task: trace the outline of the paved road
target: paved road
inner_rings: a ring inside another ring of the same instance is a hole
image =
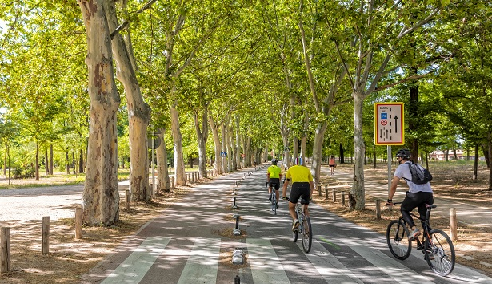
[[[117,253],[108,257],[83,278],[87,283],[194,283],[233,283],[236,274],[240,277],[241,283],[283,284],[292,283],[308,283],[312,284],[335,283],[492,283],[492,279],[476,271],[457,264],[452,274],[445,278],[435,275],[426,264],[421,253],[414,250],[408,260],[400,261],[390,256],[384,236],[344,220],[315,205],[311,207],[312,223],[314,235],[312,251],[308,255],[302,251],[300,242],[292,242],[291,222],[286,204],[282,203],[276,217],[270,212],[264,184],[264,169],[255,172],[250,169],[220,177],[206,184],[197,185],[191,193],[180,202],[165,210],[160,217],[148,223],[118,247]],[[242,249],[246,255],[246,264],[242,266],[232,266],[230,261],[220,262],[224,255],[231,254],[234,249]],[[233,211],[241,215],[239,227],[245,237],[229,237],[218,234],[222,231],[234,229]],[[232,190],[237,180],[241,180],[236,200],[239,210],[232,210],[233,199]],[[250,175],[244,176],[247,171],[252,171]]]

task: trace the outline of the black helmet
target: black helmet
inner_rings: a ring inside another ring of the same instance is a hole
[[[271,161],[272,165],[277,165],[278,161],[277,159],[274,159]]]
[[[409,149],[401,149],[397,152],[396,157],[401,157],[406,160],[410,159],[411,153]]]

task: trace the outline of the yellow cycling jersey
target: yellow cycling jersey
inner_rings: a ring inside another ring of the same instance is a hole
[[[288,170],[286,174],[286,179],[291,179],[292,183],[299,182],[309,182],[313,181],[313,177],[310,171],[307,167],[299,165],[295,165],[288,169]]]
[[[269,177],[272,178],[280,178],[281,170],[281,168],[275,165],[271,165],[267,170],[267,173],[269,173]]]

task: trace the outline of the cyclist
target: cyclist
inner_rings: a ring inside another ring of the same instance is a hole
[[[402,216],[409,226],[411,230],[409,237],[410,241],[416,239],[420,234],[420,230],[415,226],[414,221],[410,213],[414,209],[418,207],[418,211],[421,218],[425,220],[426,214],[426,205],[432,205],[434,202],[433,193],[429,181],[425,184],[421,185],[414,184],[412,181],[412,176],[410,170],[410,165],[413,161],[410,161],[411,152],[407,149],[402,149],[398,151],[396,155],[399,165],[394,173],[394,177],[391,183],[388,199],[386,205],[393,205],[392,199],[396,191],[400,179],[403,178],[409,187],[409,191],[406,192],[406,196],[401,205]]]
[[[278,190],[280,186],[280,180],[282,176],[282,172],[281,168],[277,166],[278,160],[274,158],[271,162],[272,164],[267,170],[267,184],[269,185],[268,189],[269,195],[269,199],[271,202],[272,198],[272,188],[274,188],[276,193],[276,206],[278,209],[278,200],[279,194]]]
[[[292,229],[296,232],[299,223],[296,216],[295,210],[295,206],[301,197],[301,203],[303,206],[303,210],[307,217],[309,216],[308,206],[314,190],[314,180],[312,175],[309,169],[303,164],[302,159],[298,158],[295,161],[295,165],[291,167],[287,170],[286,176],[286,180],[283,186],[282,193],[282,199],[285,200],[287,199],[286,195],[287,187],[290,181],[292,181],[292,187],[290,192],[289,205],[289,211],[293,221]]]

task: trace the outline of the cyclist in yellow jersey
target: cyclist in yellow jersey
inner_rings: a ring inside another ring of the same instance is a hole
[[[281,168],[277,166],[278,161],[277,159],[273,159],[272,161],[272,165],[267,169],[267,182],[269,185],[268,189],[269,195],[269,199],[271,202],[272,192],[271,193],[273,187],[274,188],[276,192],[276,197],[277,209],[278,207],[278,200],[279,194],[278,190],[280,186],[280,179],[282,176],[282,172]]]
[[[287,187],[290,181],[292,181],[292,187],[290,192],[289,205],[289,210],[290,214],[293,219],[293,231],[297,230],[298,222],[295,211],[295,206],[301,197],[301,203],[303,206],[303,210],[308,218],[309,216],[308,206],[314,190],[314,180],[309,168],[305,167],[301,159],[297,158],[294,166],[290,167],[287,171],[286,176],[286,180],[284,183],[282,191],[282,199],[287,199],[286,195]]]

